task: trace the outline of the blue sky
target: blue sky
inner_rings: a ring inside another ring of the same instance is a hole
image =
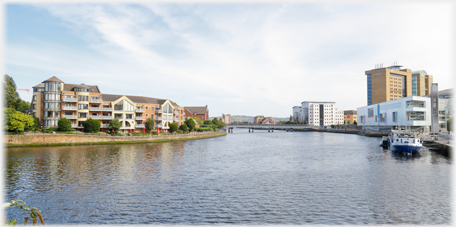
[[[426,70],[439,85],[440,90],[453,87],[452,73],[454,30],[454,6],[449,0],[436,3],[426,2],[382,2],[367,4],[355,3],[333,3],[299,2],[286,4],[280,3],[235,3],[225,4],[203,3],[106,3],[48,4],[10,3],[4,4],[4,71],[14,79],[18,87],[28,89],[55,75],[66,83],[98,85],[103,93],[112,94],[139,95],[160,98],[168,98],[182,106],[209,106],[211,116],[220,116],[222,112],[237,115],[258,115],[286,117],[292,114],[292,107],[299,105],[303,101],[334,101],[340,110],[351,110],[367,104],[366,71],[381,63],[387,66],[394,62],[413,70]],[[30,102],[32,93],[19,91],[20,97]]]

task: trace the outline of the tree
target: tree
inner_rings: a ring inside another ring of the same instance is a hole
[[[18,99],[16,103],[16,110],[23,113],[27,113],[29,109],[31,104],[30,103],[30,102],[25,101],[21,99]]]
[[[64,118],[60,118],[58,122],[58,130],[61,131],[70,131],[71,129],[71,121],[68,119]]]
[[[213,124],[217,126],[219,124],[219,120],[216,118],[215,118],[212,120]]]
[[[177,131],[178,127],[178,124],[175,122],[171,123],[170,122],[169,127],[171,132],[173,132]]]
[[[357,125],[357,121],[356,120],[352,123],[356,126]]]
[[[450,117],[448,121],[447,122],[447,129],[448,131],[452,131],[452,121],[453,117]]]
[[[40,123],[39,118],[33,117],[34,121],[34,123],[32,127],[30,128],[32,131],[36,131],[40,129]]]
[[[145,125],[145,129],[149,131],[150,132],[154,130],[155,125],[154,120],[153,118],[150,118],[146,120]]]
[[[193,118],[188,118],[184,121],[187,126],[189,131],[191,132],[194,131],[194,130],[196,126],[195,121],[194,122]]]
[[[198,125],[203,126],[204,123],[203,122],[200,118],[193,118],[200,124]]]
[[[84,122],[84,131],[87,132],[96,132],[100,131],[101,125],[100,121],[90,118]]]
[[[22,113],[17,111],[13,108],[7,108],[5,112],[5,129],[9,131],[15,131],[17,132],[26,130],[28,127],[32,127],[34,125],[34,121],[33,116]]]
[[[111,131],[115,131],[113,132],[117,133],[122,125],[122,124],[119,120],[119,118],[116,118],[112,120],[109,123],[108,130]]]
[[[183,122],[183,125],[182,123],[180,127],[179,125],[179,130],[180,130],[185,133],[188,133],[188,127],[185,122],[184,124]]]
[[[6,108],[12,108],[16,109],[18,100],[20,99],[18,94],[16,90],[16,85],[14,81],[11,77],[6,74],[4,76],[4,92],[5,100],[4,98],[5,103],[4,104]]]
[[[206,120],[204,123],[204,125],[209,126],[213,124],[214,123],[210,120]]]
[[[293,120],[293,119],[292,115],[290,115],[289,120],[291,123]]]

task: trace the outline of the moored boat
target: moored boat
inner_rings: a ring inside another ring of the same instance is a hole
[[[393,152],[400,152],[410,154],[416,152],[422,148],[422,143],[417,133],[405,131],[397,130],[392,130],[389,135],[388,138],[390,150]]]

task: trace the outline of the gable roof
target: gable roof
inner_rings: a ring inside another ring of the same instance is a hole
[[[41,83],[37,85],[32,88],[44,88],[44,83]]]
[[[93,85],[77,84],[64,84],[63,89],[63,91],[74,91],[74,88],[88,88],[89,90],[89,92],[96,93],[101,93],[97,85]]]
[[[125,96],[132,101],[136,103],[156,104],[161,105],[166,102],[166,99],[159,99],[150,97],[140,96],[133,96],[125,95]],[[115,101],[122,97],[124,95],[106,94],[102,94],[102,97],[103,101],[108,101],[110,102]],[[175,107],[179,107],[179,105],[174,102],[173,103],[170,99],[171,104]]]
[[[47,82],[58,82],[65,83],[56,77],[54,76],[50,78],[42,82],[42,83]]]
[[[195,106],[191,107],[187,106],[183,108],[187,111],[188,111],[193,114],[195,113],[197,114],[201,114],[205,115],[207,110],[207,106]]]

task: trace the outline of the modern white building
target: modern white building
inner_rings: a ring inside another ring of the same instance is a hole
[[[408,97],[358,108],[357,110],[358,116],[358,126],[363,126],[363,129],[368,130],[396,129],[397,128],[405,129],[405,127],[410,130],[429,132],[431,124],[431,97],[411,96]]]
[[[314,126],[327,126],[343,124],[344,122],[344,116],[343,111],[339,111],[335,106],[335,102],[321,102],[305,101],[301,103],[301,106],[297,106],[293,107],[293,119],[302,122],[308,122],[309,125]]]

